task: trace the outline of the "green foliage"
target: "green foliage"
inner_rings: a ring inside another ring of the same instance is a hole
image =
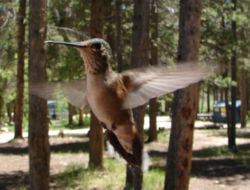
[[[157,7],[159,15],[159,36],[157,42],[154,42],[157,44],[159,53],[159,63],[164,63],[170,65],[176,62],[176,58],[178,39],[178,34],[179,22],[178,24],[179,14],[178,3],[176,0],[175,2],[171,1],[162,1],[162,0],[158,2]]]
[[[75,1],[77,0],[69,1],[64,1],[57,0],[53,1],[49,1],[48,8],[49,12],[48,17],[48,33],[47,38],[52,40],[69,41],[77,41],[84,40],[88,34],[88,30],[90,15],[90,5],[89,1]],[[83,77],[83,63],[78,53],[75,49],[61,46],[48,46],[48,62],[47,71],[49,75],[50,80],[54,80],[65,81],[74,79],[78,79]]]
[[[216,1],[204,0],[201,21],[201,41],[200,56],[201,62],[217,65],[229,65],[232,54],[232,50],[237,50],[237,54],[238,68],[243,68],[248,72],[250,69],[249,55],[250,49],[250,41],[249,36],[250,32],[249,17],[250,4],[249,0],[238,1],[237,11],[233,11],[231,1]],[[91,1],[84,0],[80,1],[76,0],[53,0],[48,1],[47,22],[47,39],[51,40],[72,41],[77,41],[84,40],[89,38],[89,31],[90,11]],[[3,113],[4,105],[15,98],[15,83],[17,55],[17,29],[16,18],[18,7],[18,2],[13,0],[9,1],[3,0],[0,4],[0,104],[0,115],[4,115]],[[154,40],[153,44],[158,47],[159,61],[160,64],[171,64],[175,63],[178,43],[179,21],[179,1],[159,0],[157,3],[157,11],[159,15],[158,32],[158,39]],[[47,45],[47,64],[46,66],[49,80],[56,81],[66,81],[74,79],[84,78],[83,63],[76,49],[60,46]],[[121,1],[121,23],[123,67],[125,69],[129,68],[131,48],[132,25],[133,5],[133,1]],[[115,1],[106,1],[107,10],[106,12],[104,38],[108,40],[112,47],[114,53],[116,50],[114,39],[115,33]],[[220,89],[232,86],[237,86],[237,81],[232,81],[230,75],[226,76],[222,76],[223,71],[221,69],[219,74],[205,81],[212,87]],[[237,41],[233,40],[231,23],[235,20],[237,23]],[[25,114],[28,114],[27,85],[25,86]],[[172,96],[161,98],[171,102]],[[27,47],[26,52],[26,74],[27,72]],[[28,26],[28,19],[25,20]]]
[[[1,1],[0,6],[0,60],[0,123],[1,121],[2,123],[2,117],[4,116],[3,111],[4,113],[4,105],[8,102],[13,99],[15,86],[15,76],[16,70],[15,72],[16,60],[16,23],[15,21],[16,17],[16,13],[17,7],[14,1],[10,1],[4,2]],[[1,122],[0,124],[0,128],[1,126]]]
[[[236,81],[232,81],[231,77],[224,77],[224,78],[221,76],[217,76],[219,77],[215,78],[214,83],[215,84],[219,87],[224,88],[231,86],[237,86],[237,82]]]
[[[221,65],[217,76],[213,76],[211,80],[208,81],[211,85],[219,88],[220,89],[229,87],[233,86],[237,86],[237,82],[231,80],[230,71],[230,67],[231,61],[232,53],[235,49],[237,53],[237,61],[238,69],[240,68],[249,69],[249,47],[250,39],[246,36],[249,36],[250,28],[248,23],[249,21],[248,13],[250,4],[248,0],[237,2],[237,8],[235,12],[233,9],[233,3],[230,1],[211,1],[207,0],[203,2],[203,7],[201,23],[202,27],[201,40],[201,60],[204,62],[211,63],[217,65]],[[237,40],[235,40],[233,36],[232,25],[232,21],[236,21],[237,29]],[[226,67],[228,70],[226,73]]]

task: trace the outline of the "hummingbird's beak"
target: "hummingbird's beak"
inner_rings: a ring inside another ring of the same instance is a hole
[[[79,48],[86,47],[86,45],[84,45],[80,42],[67,42],[53,41],[45,41],[45,43],[52,44],[56,44],[69,46],[78,47]]]

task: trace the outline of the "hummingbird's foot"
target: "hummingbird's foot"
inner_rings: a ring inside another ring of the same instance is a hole
[[[132,141],[132,153],[127,152],[121,144],[116,136],[112,131],[108,130],[107,129],[106,133],[109,140],[112,145],[117,152],[131,165],[140,167],[142,163],[142,144],[140,139],[138,135],[137,134],[135,135],[133,140]]]

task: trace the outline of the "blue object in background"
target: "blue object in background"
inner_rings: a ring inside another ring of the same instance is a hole
[[[57,118],[56,109],[56,102],[57,104],[56,100],[48,100],[47,103],[48,110],[48,114],[50,118],[55,119]]]
[[[213,117],[213,122],[216,123],[226,123],[226,105],[225,101],[218,101],[214,104]],[[241,102],[242,101],[238,100],[236,102],[236,113],[235,120],[236,118],[236,123],[239,123],[240,121],[240,112]],[[231,109],[231,101],[229,101],[229,109]]]

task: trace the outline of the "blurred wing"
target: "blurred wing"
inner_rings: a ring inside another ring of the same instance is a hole
[[[84,80],[81,80],[77,81],[72,81],[66,84],[65,85],[62,89],[63,89],[63,94],[71,104],[81,109],[83,109],[87,104],[87,100],[85,92],[86,88],[86,81]]]
[[[158,67],[147,67],[149,68],[131,70],[121,73],[123,82],[127,90],[127,94],[124,100],[123,107],[124,109],[128,109],[136,107],[144,104],[152,98],[164,95],[164,94],[186,87],[191,84],[195,83],[199,81],[203,78],[207,76],[210,70],[208,67],[203,67],[196,64],[184,63],[186,64],[179,64],[174,67],[168,67],[164,66]]]
[[[61,85],[60,84],[62,83],[52,82],[40,82],[38,83],[30,83],[29,86],[29,93],[33,95],[35,95],[41,98],[48,99],[54,99],[58,98],[58,97],[61,93],[60,89]]]
[[[57,99],[61,97],[59,96],[64,96],[71,104],[81,109],[82,109],[87,105],[87,101],[85,93],[86,85],[86,84],[85,80],[74,80],[76,81],[62,82],[51,82],[35,83],[31,83],[30,86],[30,94],[32,94],[45,99]]]

